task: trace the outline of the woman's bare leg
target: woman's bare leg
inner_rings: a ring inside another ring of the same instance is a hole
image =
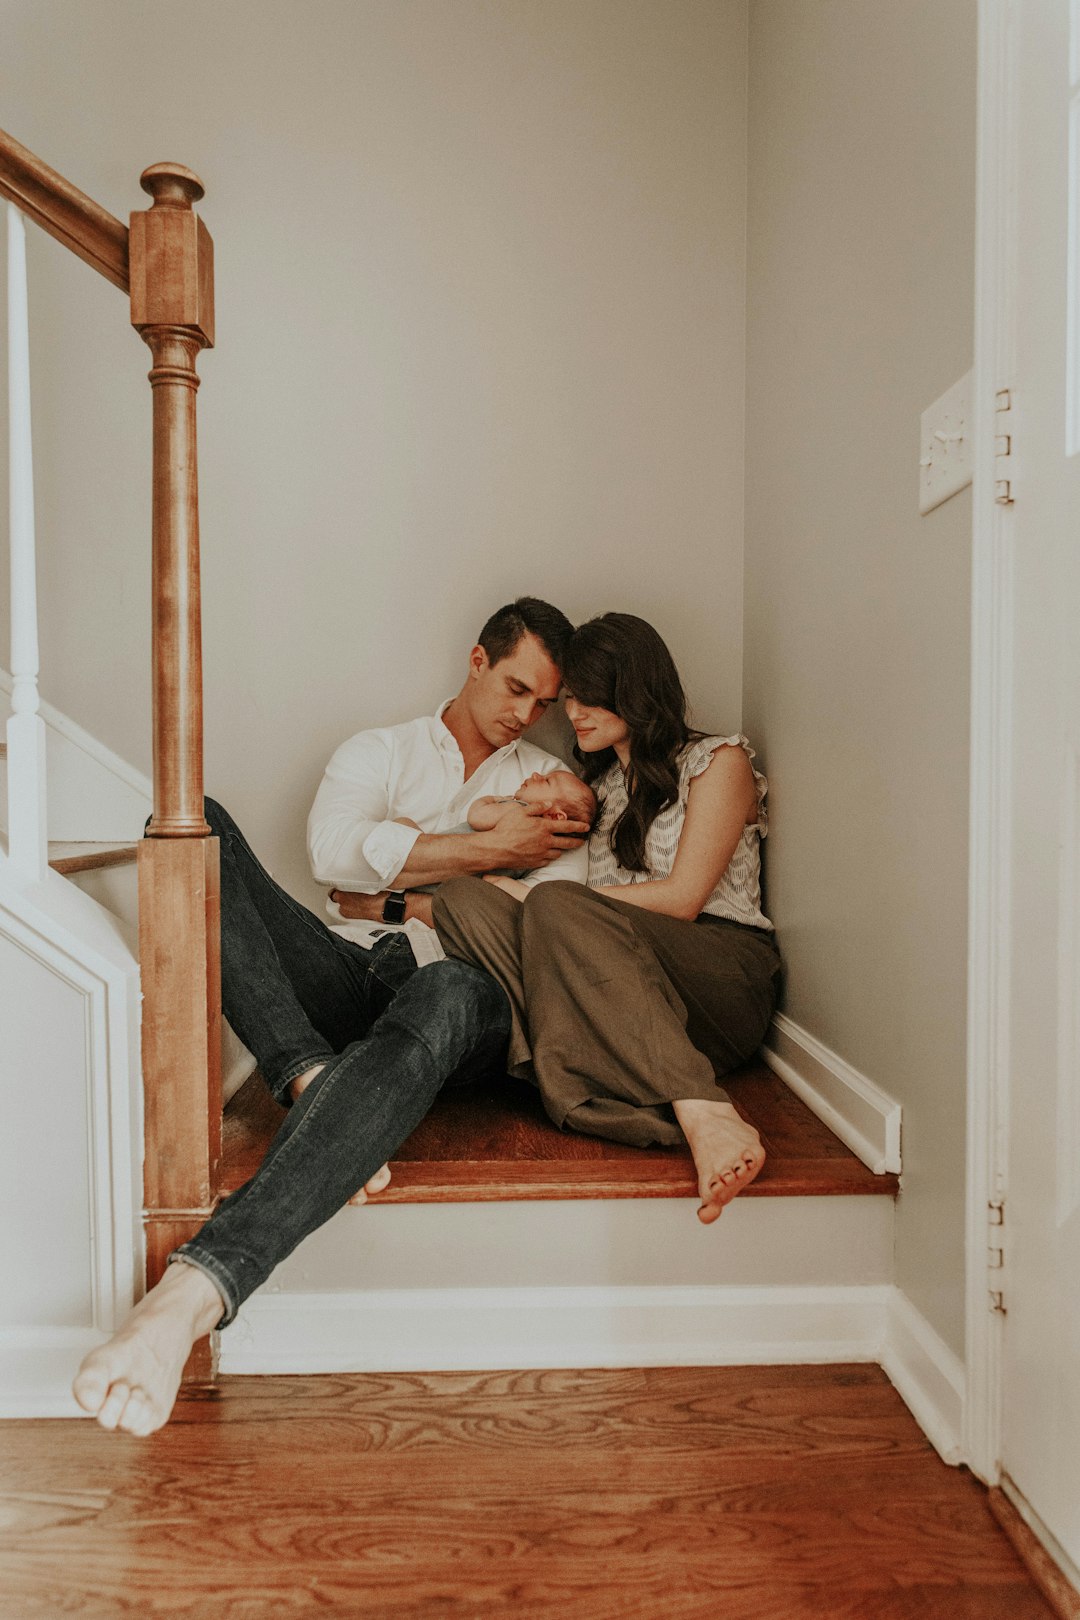
[[[685,1099],[673,1102],[674,1112],[690,1146],[699,1178],[699,1190],[702,1201],[697,1217],[706,1224],[716,1221],[724,1209],[756,1176],[764,1164],[766,1156],[757,1131],[744,1121],[730,1102],[715,1102],[697,1099]]]

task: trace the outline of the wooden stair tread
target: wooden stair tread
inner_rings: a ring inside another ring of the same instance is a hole
[[[639,1149],[555,1128],[544,1114],[537,1091],[529,1084],[506,1077],[453,1088],[445,1093],[392,1161],[393,1181],[373,1202],[390,1203],[693,1196],[698,1189],[689,1150],[674,1148]],[[764,1064],[754,1063],[729,1079],[738,1110],[759,1130],[768,1155],[765,1168],[742,1196],[896,1195],[897,1175],[874,1175]],[[233,1191],[253,1175],[284,1115],[256,1073],[242,1087],[224,1111],[222,1191]]]
[[[84,871],[132,863],[137,860],[137,842],[65,842],[49,841],[49,865],[58,872],[67,875]]]

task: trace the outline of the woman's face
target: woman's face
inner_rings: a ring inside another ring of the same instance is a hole
[[[575,731],[578,747],[582,753],[600,752],[612,748],[625,765],[629,757],[629,728],[620,717],[608,709],[583,704],[569,694],[565,703],[566,713]]]

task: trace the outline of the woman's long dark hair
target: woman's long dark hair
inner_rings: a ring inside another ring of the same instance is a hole
[[[613,611],[586,622],[573,633],[561,665],[566,688],[580,703],[613,711],[629,728],[629,766],[626,779],[628,804],[612,830],[611,845],[621,865],[631,871],[648,871],[645,852],[647,831],[657,816],[679,798],[678,755],[688,742],[702,734],[689,727],[685,694],[672,656],[660,635],[649,623],[633,615]],[[613,749],[583,754],[575,745],[574,754],[582,765],[586,782],[593,783],[617,758]]]

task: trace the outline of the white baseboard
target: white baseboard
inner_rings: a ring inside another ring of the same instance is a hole
[[[0,1419],[63,1417],[84,1417],[88,1415],[77,1405],[71,1391],[72,1380],[85,1354],[105,1339],[106,1335],[91,1329],[59,1328],[0,1329]]]
[[[963,1362],[945,1343],[902,1291],[894,1287],[891,1291],[879,1363],[946,1464],[955,1465],[965,1461],[962,1445],[965,1374]]]
[[[874,1362],[882,1368],[945,1463],[961,1463],[964,1366],[902,1292],[889,1284],[826,1287],[648,1287],[416,1289],[254,1295],[220,1339],[220,1371],[232,1375],[369,1371],[379,1372],[661,1366],[787,1365]],[[71,1395],[71,1381],[85,1352],[102,1341],[103,1334],[86,1329],[0,1329],[0,1418],[85,1417]]]
[[[884,1334],[890,1288],[886,1285],[826,1287],[727,1287],[722,1285],[663,1287],[393,1289],[331,1293],[258,1294],[249,1301],[234,1324],[221,1335],[221,1371],[227,1373],[478,1370],[514,1368],[820,1363],[876,1360]]]
[[[766,1062],[828,1127],[876,1174],[901,1171],[901,1105],[787,1016],[777,1013],[768,1032],[762,1054]]]

